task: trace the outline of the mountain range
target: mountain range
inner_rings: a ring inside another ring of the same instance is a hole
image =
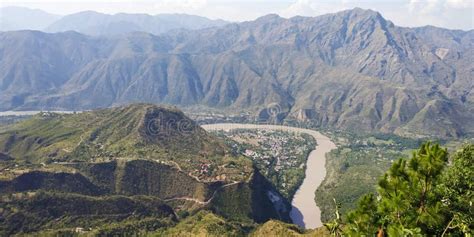
[[[228,111],[253,111],[258,115],[273,113],[276,107],[277,118],[310,121],[316,125],[370,132],[384,132],[405,135],[449,137],[473,136],[474,132],[474,46],[474,31],[449,30],[430,26],[414,28],[397,27],[373,10],[355,9],[314,17],[295,17],[287,19],[274,15],[267,15],[251,21],[195,30],[174,30],[158,35],[144,32],[98,35],[102,30],[101,26],[82,28],[92,36],[75,32],[47,33],[35,31],[0,32],[0,110],[60,109],[77,110],[107,107],[135,102],[165,103],[186,106],[202,105]],[[51,26],[59,30],[64,25],[73,24],[76,20],[72,19]]]
[[[228,22],[221,20],[211,20],[207,18],[198,16],[183,14],[159,14],[154,16],[146,14],[130,14],[122,13],[111,15],[90,11],[87,11],[65,16],[45,28],[45,32],[62,32],[71,30],[90,35],[107,35],[122,34],[139,31],[155,34],[165,33],[171,30],[178,29],[189,29],[193,30],[225,25]]]
[[[0,31],[29,30],[39,30],[52,33],[57,32],[74,31],[90,35],[116,35],[139,31],[155,34],[159,34],[178,29],[189,29],[193,30],[225,25],[229,22],[221,20],[213,20],[203,17],[193,15],[181,14],[157,14],[159,15],[121,13],[111,15],[92,11],[85,11],[63,16],[48,13],[41,10],[21,7],[5,7],[0,9]]]

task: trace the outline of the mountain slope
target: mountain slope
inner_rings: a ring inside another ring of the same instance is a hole
[[[39,192],[19,193],[7,199],[5,194],[1,196],[8,201],[1,201],[0,206],[2,209],[2,224],[0,224],[0,233],[5,236],[20,234],[23,235],[42,230],[55,231],[59,233],[51,233],[45,236],[60,235],[61,231],[65,229],[74,232],[74,229],[78,227],[87,230],[92,227],[96,229],[98,227],[107,226],[110,221],[126,226],[132,223],[141,227],[154,228],[170,226],[174,224],[177,220],[172,208],[165,204],[157,198],[138,196],[133,197],[115,196],[94,197],[75,194],[43,192]],[[123,233],[133,230],[133,225],[121,231]],[[135,228],[134,233],[138,232]]]
[[[230,111],[251,111],[264,116],[267,107],[277,107],[279,118],[306,120],[316,125],[373,132],[394,132],[400,135],[449,137],[470,136],[474,135],[474,95],[473,91],[474,65],[474,31],[449,30],[431,27],[411,28],[396,27],[375,11],[356,9],[315,17],[297,17],[285,19],[275,15],[268,15],[253,21],[194,31],[181,30],[158,36],[142,33],[135,33],[117,37],[89,37],[72,33],[50,34],[35,32],[3,33],[0,37],[10,40],[0,45],[3,56],[0,65],[3,77],[0,81],[0,110],[21,109],[58,108],[73,110],[105,107],[133,102],[169,103],[184,106],[203,105]],[[7,52],[34,52],[38,46],[37,41],[44,38],[41,56],[27,54],[11,55]],[[28,61],[41,62],[26,67]],[[56,67],[59,73],[53,74]]]

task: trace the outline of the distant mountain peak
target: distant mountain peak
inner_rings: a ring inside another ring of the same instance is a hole
[[[32,9],[24,7],[12,6],[5,7],[0,7],[0,31],[28,30],[41,30],[61,17],[60,15],[52,14],[46,12],[39,9]]]
[[[358,8],[359,7],[347,10],[338,13],[334,13],[337,15],[342,15],[348,17],[352,19],[375,19],[381,21],[386,21],[386,19],[378,12],[370,9],[366,9]]]
[[[86,11],[82,11],[70,14],[71,15],[93,15],[91,14],[98,15],[108,15],[110,14],[102,13],[92,10],[84,10]]]
[[[285,19],[283,18],[277,14],[271,13],[273,14],[268,14],[260,17],[255,20],[255,22],[261,22],[272,21]]]
[[[380,13],[371,9],[366,9],[358,7],[354,7],[356,8],[346,10],[346,12],[351,12],[361,14],[368,15],[372,15],[377,16],[375,15],[380,15]]]

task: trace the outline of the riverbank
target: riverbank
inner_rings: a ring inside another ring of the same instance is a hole
[[[313,136],[317,143],[317,145],[313,151],[309,154],[306,165],[305,178],[295,195],[292,202],[292,209],[290,215],[294,223],[302,227],[309,229],[320,227],[322,226],[320,209],[315,202],[315,191],[325,178],[326,172],[325,165],[326,161],[325,157],[326,153],[336,148],[336,145],[327,137],[316,131],[308,129],[293,127],[278,125],[268,125],[225,123],[220,124],[209,124],[201,126],[207,131],[218,130],[249,129],[263,129],[305,133]]]

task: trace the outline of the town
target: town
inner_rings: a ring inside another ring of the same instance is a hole
[[[308,134],[280,131],[257,129],[258,130],[240,129],[214,132],[219,136],[223,137],[230,146],[236,155],[241,154],[251,159],[267,179],[271,181],[284,197],[291,199],[303,180],[304,176],[306,160],[310,152],[315,148],[316,144],[315,140]]]

